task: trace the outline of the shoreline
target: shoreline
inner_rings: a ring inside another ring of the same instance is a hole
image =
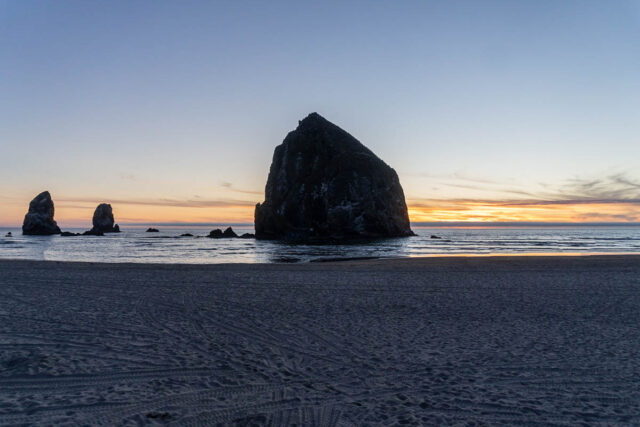
[[[334,258],[320,258],[309,261],[297,262],[237,262],[191,263],[153,262],[132,262],[128,261],[118,262],[102,262],[67,260],[49,260],[14,258],[0,258],[0,264],[17,262],[36,263],[73,264],[127,266],[189,266],[193,267],[238,266],[251,266],[255,267],[266,266],[305,266],[314,265],[319,266],[336,264],[340,265],[351,264],[369,263],[373,265],[382,263],[429,262],[429,260],[448,260],[453,261],[457,260],[490,259],[514,260],[525,259],[564,259],[584,258],[593,259],[636,258],[640,263],[640,252],[598,252],[582,253],[578,252],[570,253],[555,252],[539,253],[505,253],[477,254],[473,253],[455,254],[434,254],[417,256],[397,257],[356,257]]]

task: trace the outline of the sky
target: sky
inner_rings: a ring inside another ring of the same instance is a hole
[[[315,111],[352,134],[398,171],[412,221],[467,221],[640,222],[640,1],[321,1],[60,1],[0,0],[0,226],[20,225],[32,197],[49,189],[56,205],[56,220],[63,226],[88,226],[97,203],[110,202],[119,223],[195,222],[252,222],[254,203],[262,201],[273,150],[300,119]]]

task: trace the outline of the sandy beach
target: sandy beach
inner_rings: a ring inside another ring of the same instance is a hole
[[[133,424],[312,425],[320,426],[482,424],[631,425],[640,423],[640,256],[593,256],[589,257],[474,257],[374,260],[296,265],[281,264],[173,265],[0,261],[0,425],[53,424],[129,425]]]

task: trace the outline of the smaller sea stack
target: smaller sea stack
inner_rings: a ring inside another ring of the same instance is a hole
[[[106,203],[101,203],[95,209],[92,221],[93,228],[85,234],[101,235],[103,233],[109,233],[120,232],[119,226],[116,223],[114,226],[114,217],[111,205]]]

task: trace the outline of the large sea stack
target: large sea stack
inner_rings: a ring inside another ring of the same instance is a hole
[[[300,122],[296,130],[289,133],[281,144],[275,149],[265,190],[265,202],[256,205],[255,214],[256,239],[310,240],[340,240],[364,238],[412,236],[404,194],[396,172],[350,134],[325,119],[316,113],[312,113]]]
[[[61,231],[54,219],[54,204],[48,191],[44,191],[38,195],[30,202],[28,212],[25,216],[22,228],[23,235],[47,235],[60,234]]]
[[[86,234],[95,234],[106,233],[119,232],[120,230],[117,224],[114,225],[114,217],[111,205],[106,203],[101,203],[103,204],[99,204],[94,212],[92,222],[93,228]]]

